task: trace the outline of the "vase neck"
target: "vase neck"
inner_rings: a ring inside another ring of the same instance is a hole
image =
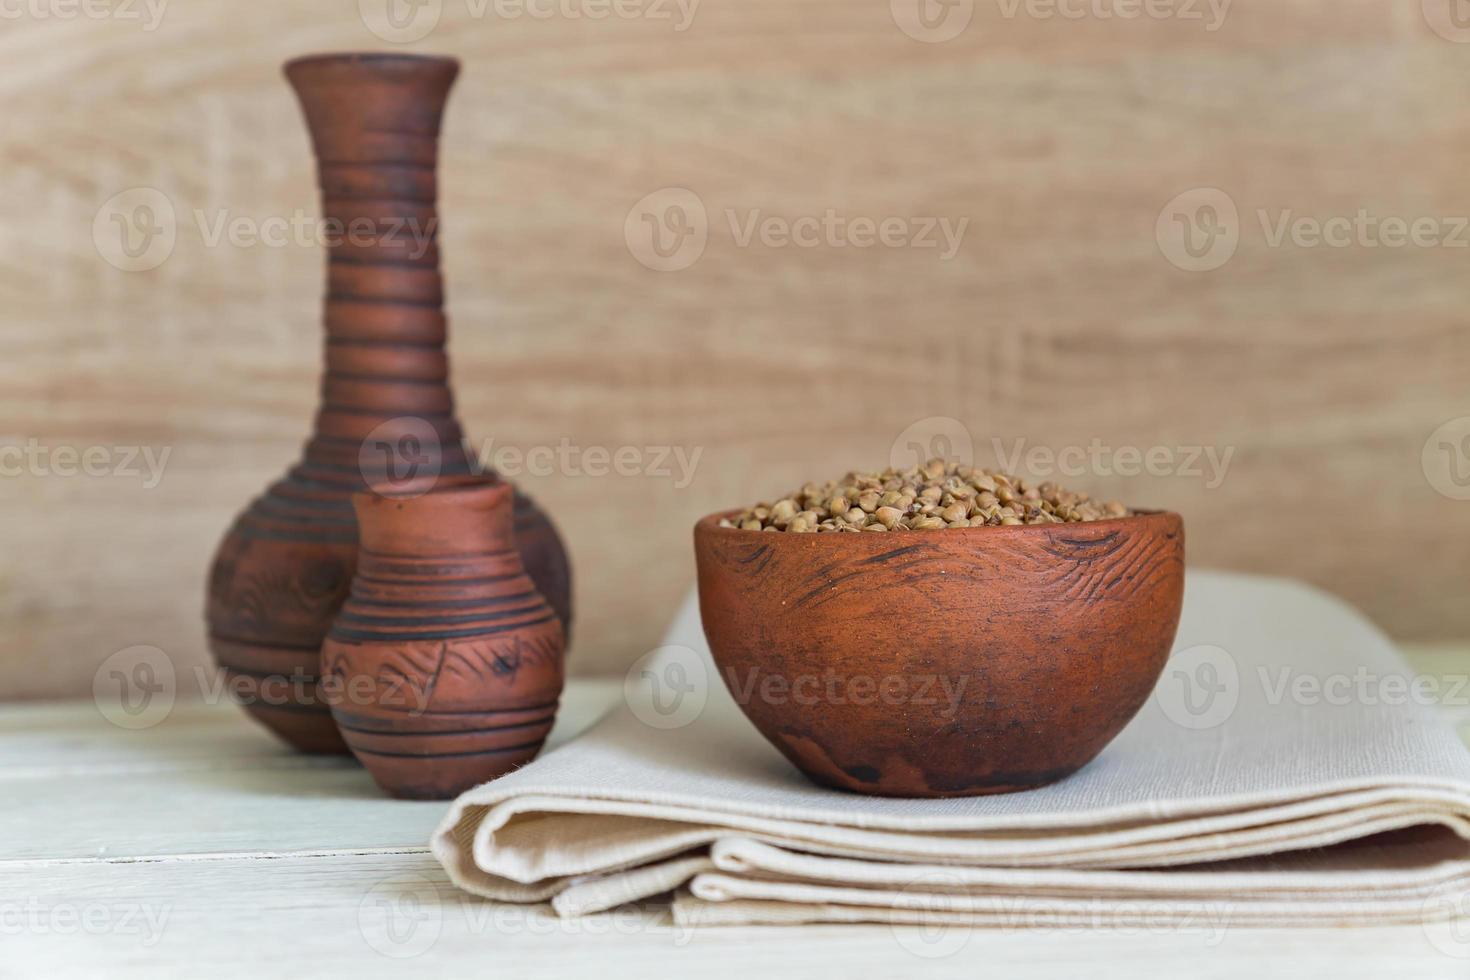
[[[304,477],[317,482],[357,485],[374,481],[372,473],[353,472],[375,464],[380,448],[413,445],[427,467],[450,478],[471,472],[449,386],[444,299],[439,257],[436,166],[441,118],[459,65],[451,59],[387,54],[352,54],[311,57],[288,63],[286,73],[299,98],[316,156],[328,266],[323,321],[327,344],[320,407],[302,468]],[[404,429],[417,433],[411,443],[401,442]]]
[[[439,489],[413,496],[386,495],[371,491],[356,493],[353,498],[363,553],[436,561],[505,553],[515,556],[512,486],[496,478],[484,478],[459,487]]]

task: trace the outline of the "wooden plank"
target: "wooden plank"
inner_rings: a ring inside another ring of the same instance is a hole
[[[801,975],[974,977],[980,971],[1037,977],[1176,975],[1215,979],[1272,971],[1284,961],[1311,975],[1461,977],[1463,938],[1416,928],[1276,930],[1150,927],[952,930],[944,935],[876,926],[675,928],[658,902],[577,920],[559,920],[544,907],[496,906],[455,890],[423,847],[444,806],[382,799],[363,772],[341,762],[310,761],[281,752],[230,705],[180,705],[152,729],[120,733],[89,703],[14,705],[0,711],[0,776],[9,798],[0,836],[0,933],[5,940],[0,976],[153,977],[196,971],[206,962],[211,976],[254,977],[268,971],[362,978],[402,974],[405,967],[441,973],[494,969],[518,977],[582,977],[591,965],[613,980],[689,970],[702,976]],[[553,741],[571,737],[619,695],[618,682],[579,682],[570,686]],[[1467,653],[1462,647],[1417,651],[1411,659],[1418,669],[1454,675]]]
[[[112,727],[90,703],[10,707],[0,712],[0,780],[12,797],[0,826],[0,863],[136,860],[180,856],[393,850],[426,851],[428,839],[448,808],[448,803],[399,801],[386,797],[352,759],[298,755],[277,744],[232,704],[180,705],[155,727],[129,732]],[[619,682],[574,683],[567,694],[547,746],[554,749],[597,719],[622,694]]]
[[[0,780],[66,778],[101,775],[164,773],[205,770],[357,769],[350,757],[308,756],[293,751],[250,720],[240,708],[227,701],[209,703],[182,699],[154,724],[138,729],[119,728],[94,702],[41,702],[0,707]],[[621,681],[587,678],[568,684],[546,746],[551,749],[575,737],[621,699]]]
[[[57,780],[25,780],[7,805],[2,848],[10,861],[50,863],[83,860],[150,860],[160,855],[317,853],[385,849],[422,851],[447,809],[447,803],[395,801],[385,796],[360,767],[327,767],[229,771],[209,769],[172,773],[128,774]]]
[[[153,727],[135,730],[120,729],[109,722],[92,703],[67,702],[57,703],[40,702],[0,708],[0,743],[7,748],[0,762],[0,780],[75,778],[111,774],[135,775],[186,770],[275,769],[336,769],[356,767],[349,759],[297,754],[246,718],[243,711],[231,704],[177,704],[165,720]]]
[[[574,920],[557,920],[545,907],[497,906],[452,889],[430,857],[420,854],[357,855],[94,864],[5,869],[7,913],[4,975],[147,977],[194,974],[205,964],[211,977],[256,977],[267,973],[359,978],[402,976],[405,970],[436,975],[492,969],[497,977],[599,977],[635,979],[688,972],[704,977],[801,976],[974,978],[977,974],[1050,978],[1188,975],[1206,979],[1274,974],[1285,961],[1302,973],[1374,980],[1384,976],[1463,978],[1463,963],[1438,950],[1418,927],[1359,929],[1168,929],[1157,927],[949,930],[940,936],[879,926],[676,928],[656,903]]]
[[[0,852],[12,861],[41,863],[234,854],[271,855],[348,850],[424,850],[448,804],[388,800],[352,759],[301,756],[280,747],[231,704],[179,705],[158,725],[136,731],[118,730],[89,703],[64,703],[52,705],[12,706],[0,712],[0,781],[11,786],[13,799],[0,830]],[[583,680],[570,684],[548,745],[553,748],[575,737],[620,700],[621,682]],[[1463,647],[1411,651],[1411,667],[1438,678],[1462,677],[1467,652]],[[1470,719],[1461,703],[1446,708],[1470,741]],[[1433,689],[1442,693],[1459,690],[1448,682]],[[58,819],[65,821],[65,836],[55,834]]]
[[[1461,596],[1470,508],[1435,491],[1419,463],[1435,427],[1463,414],[1470,350],[1461,249],[1272,246],[1258,216],[1462,216],[1470,136],[1453,93],[1470,83],[1470,59],[1427,26],[1418,1],[1238,0],[1214,32],[1193,21],[1005,16],[1003,5],[975,4],[973,26],[946,44],[920,44],[897,28],[887,5],[815,0],[701,3],[686,31],[652,18],[472,16],[486,5],[446,2],[434,33],[400,49],[456,53],[466,65],[446,123],[443,229],[458,397],[470,436],[499,446],[668,447],[702,453],[692,481],[565,472],[521,479],[559,521],[575,559],[579,607],[574,669],[614,673],[651,647],[691,577],[689,529],[696,517],[855,466],[882,464],[908,425],[931,415],[958,419],[989,462],[992,436],[1044,446],[1210,446],[1235,455],[1219,487],[1181,475],[1075,478],[1090,490],[1184,512],[1194,561],[1297,576],[1344,595],[1402,638],[1470,636],[1470,607]],[[186,666],[202,663],[202,577],[229,517],[290,462],[308,428],[319,349],[320,249],[211,243],[205,230],[221,217],[259,220],[316,211],[307,142],[278,63],[305,50],[385,47],[347,6],[170,3],[155,31],[118,19],[8,19],[0,44],[7,128],[0,142],[0,298],[6,306],[0,374],[0,439],[80,448],[146,446],[172,453],[157,487],[132,477],[6,476],[7,548],[0,555],[0,698],[87,694],[96,665],[120,646],[150,642]],[[947,263],[924,249],[742,245],[737,229],[752,212],[789,219],[832,209],[846,217],[928,216],[970,219],[961,250]],[[178,214],[179,244],[159,269],[130,275],[101,261],[90,231],[101,203],[135,185],[163,190]],[[1240,208],[1240,247],[1223,268],[1188,274],[1164,261],[1153,228],[1166,201],[1190,187],[1222,187]],[[711,218],[705,255],[681,272],[655,273],[633,260],[622,229],[634,201],[669,185],[694,189]]]

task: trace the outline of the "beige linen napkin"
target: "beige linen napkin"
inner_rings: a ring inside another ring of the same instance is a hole
[[[1437,697],[1466,695],[1410,674],[1385,637],[1350,607],[1318,591],[1287,581],[1191,571],[1174,654],[1151,700],[1118,739],[1081,772],[1052,786],[1017,794],[945,800],[882,799],[827,790],[809,783],[747,723],[710,663],[693,599],[684,605],[662,648],[631,674],[625,703],[573,743],[457,799],[431,845],[457,886],[505,902],[550,902],[560,915],[583,914],[671,891],[680,924],[845,921],[1039,925],[1061,922],[1214,922],[1265,924],[1413,921],[1453,915],[1470,887],[1470,753],[1428,704]]]

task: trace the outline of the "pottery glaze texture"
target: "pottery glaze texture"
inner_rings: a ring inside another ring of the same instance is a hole
[[[558,617],[524,571],[512,534],[510,487],[499,482],[432,492],[406,500],[367,492],[354,498],[362,534],[358,563],[350,594],[321,648],[324,683],[342,695],[333,700],[332,715],[352,751],[387,792],[404,798],[447,799],[532,759],[552,726],[563,685],[563,631]]]
[[[459,65],[451,59],[396,55],[339,55],[305,58],[287,64],[286,73],[299,98],[316,152],[323,218],[345,233],[329,238],[324,324],[326,340],[321,403],[301,460],[238,517],[218,550],[209,579],[206,616],[212,653],[250,714],[297,748],[311,753],[348,751],[329,714],[330,693],[319,684],[319,649],[347,594],[357,563],[357,523],[351,503],[353,493],[385,480],[400,486],[451,486],[477,480],[475,459],[466,452],[449,385],[442,281],[439,270],[436,162],[441,116]],[[564,548],[552,524],[527,497],[517,494],[514,503],[516,541],[526,569],[566,625],[571,619],[570,571]]]
[[[792,763],[819,784],[873,795],[935,797],[1010,792],[1055,782],[1085,766],[1117,735],[1148,698],[1169,655],[1182,606],[1184,535],[1178,515],[1161,513],[1095,522],[873,534],[800,534],[719,528],[717,514],[695,526],[701,616],[718,672],[748,718]]]

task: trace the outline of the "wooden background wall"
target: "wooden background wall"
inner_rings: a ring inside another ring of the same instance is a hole
[[[433,31],[401,46],[376,37],[384,0],[171,0],[155,25],[141,0],[79,13],[64,0],[37,0],[39,10],[0,19],[1,445],[35,445],[45,464],[10,465],[0,483],[0,697],[86,693],[103,658],[133,643],[160,646],[182,666],[202,662],[202,575],[229,517],[294,458],[315,405],[321,250],[209,241],[220,216],[254,221],[316,211],[309,146],[279,63],[317,49],[391,49],[454,53],[465,65],[447,116],[442,179],[455,384],[468,430],[501,446],[666,446],[701,452],[693,479],[565,473],[521,480],[558,519],[574,554],[581,612],[574,661],[582,671],[615,671],[651,647],[692,573],[689,527],[698,516],[862,464],[883,465],[909,425],[933,416],[951,437],[961,425],[988,463],[994,436],[1044,446],[1207,446],[1234,454],[1218,487],[1186,474],[1116,478],[1099,471],[1066,482],[1186,514],[1193,562],[1301,577],[1346,596],[1403,639],[1470,636],[1470,502],[1453,499],[1470,464],[1455,424],[1425,445],[1441,424],[1470,415],[1470,232],[1454,247],[1273,244],[1267,231],[1280,216],[1433,218],[1452,239],[1454,216],[1470,214],[1470,39],[1430,0],[1236,0],[1221,23],[1175,17],[1070,19],[1006,0],[961,0],[949,16],[972,18],[956,38],[929,44],[907,0],[701,0],[683,31],[677,6],[625,0],[647,16],[595,19],[575,0],[549,19],[469,0],[425,0]],[[913,247],[784,247],[736,235],[752,212],[790,220],[831,210],[840,217],[969,219],[957,255]],[[705,252],[682,271],[653,271],[636,260],[624,232],[636,201],[670,186],[692,190],[708,214]],[[1192,188],[1220,188],[1238,209],[1234,257],[1210,272],[1176,268],[1166,203]],[[175,211],[173,253],[152,271],[123,271],[107,238],[109,199],[137,187],[156,189]],[[164,477],[62,475],[64,449],[168,448]]]

